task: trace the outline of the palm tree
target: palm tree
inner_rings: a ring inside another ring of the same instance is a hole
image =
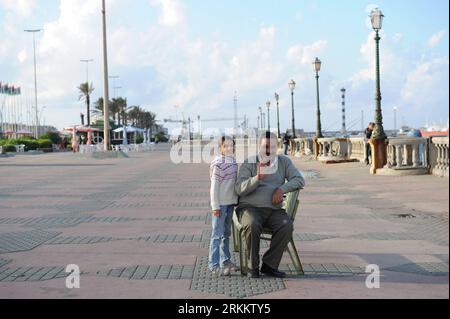
[[[120,110],[119,107],[119,105],[117,99],[113,98],[109,106],[110,113],[113,119],[114,123],[116,123],[116,115],[118,115]],[[120,125],[120,117],[117,124]]]
[[[80,93],[79,100],[84,100],[86,101],[87,111],[87,126],[89,126],[91,125],[90,116],[90,96],[94,90],[92,83],[90,85],[88,82],[84,82],[83,84],[82,82],[78,88],[78,89]]]
[[[142,126],[147,129],[151,128],[154,126],[156,117],[156,114],[152,112],[144,112],[143,116],[142,117]]]
[[[121,98],[123,97],[119,97],[115,99],[112,100],[116,102],[115,103],[117,107],[118,118],[119,126],[122,118],[122,124],[124,125],[128,124],[126,122],[126,112],[128,108],[127,105],[127,99]]]
[[[104,97],[100,97],[94,104],[94,108],[93,113],[97,114],[101,114],[104,115],[103,98]]]
[[[130,111],[128,112],[128,116],[131,121],[133,126],[137,126],[139,124],[139,120],[141,115],[143,112],[140,106],[132,106]]]

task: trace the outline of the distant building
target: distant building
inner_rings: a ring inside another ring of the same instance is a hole
[[[296,134],[295,133],[296,137],[301,137],[305,136],[305,131],[302,129],[297,129],[295,130]],[[293,136],[292,132],[294,131],[292,129],[288,129],[287,132],[287,133],[289,136]]]

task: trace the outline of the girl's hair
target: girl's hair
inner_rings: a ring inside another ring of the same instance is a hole
[[[237,145],[236,144],[236,141],[234,140],[235,139],[229,136],[223,135],[219,140],[219,147],[223,146],[224,145],[226,141],[231,141],[233,142],[233,146]]]

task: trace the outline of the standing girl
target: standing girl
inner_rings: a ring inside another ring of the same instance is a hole
[[[235,141],[230,137],[224,136],[219,140],[219,145],[221,156],[216,157],[211,164],[210,168],[211,186],[210,192],[212,211],[212,232],[210,244],[209,259],[208,265],[210,270],[214,276],[218,276],[222,273],[227,276],[231,275],[231,271],[236,271],[236,267],[231,261],[231,256],[229,246],[229,240],[231,233],[231,228],[232,218],[235,206],[238,202],[238,197],[234,190],[237,177],[238,166],[235,159]]]

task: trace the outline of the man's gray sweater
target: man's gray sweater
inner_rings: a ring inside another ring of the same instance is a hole
[[[301,189],[305,186],[305,181],[303,176],[287,156],[278,155],[278,169],[274,174],[266,175],[263,180],[258,180],[257,174],[258,172],[256,157],[249,158],[241,165],[235,187],[236,193],[240,196],[238,208],[242,208],[251,206],[265,208],[280,209],[282,204],[274,206],[272,202],[272,195],[279,187],[285,194],[296,190]]]

